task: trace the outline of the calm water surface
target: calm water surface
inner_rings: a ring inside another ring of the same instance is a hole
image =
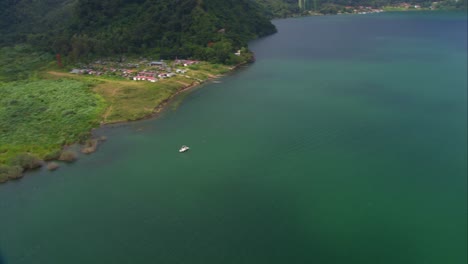
[[[30,174],[22,180],[0,186],[0,264],[99,263],[217,263],[247,264],[300,263],[464,264],[467,260],[467,75],[467,17],[456,13],[393,13],[380,15],[311,17],[275,21],[280,33],[251,43],[251,48],[256,52],[257,62],[222,79],[220,83],[208,84],[181,97],[159,118],[101,130],[109,138],[99,151],[53,173],[41,171]],[[191,151],[182,155],[176,150],[183,144],[190,145]]]

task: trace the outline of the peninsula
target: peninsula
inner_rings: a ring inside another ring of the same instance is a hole
[[[189,0],[135,1],[126,0],[86,1],[47,0],[33,3],[26,1],[6,1],[0,12],[0,32],[2,36],[0,43],[0,158],[0,182],[21,178],[24,171],[39,167],[51,160],[74,161],[77,153],[63,151],[63,147],[78,142],[83,145],[82,153],[93,153],[101,139],[90,139],[90,131],[98,125],[138,120],[152,115],[177,93],[224,74],[239,65],[253,61],[253,54],[248,50],[247,43],[251,39],[274,33],[276,29],[262,13],[259,5],[249,0],[218,1],[214,0],[194,1]],[[56,170],[57,164],[50,162],[48,168]]]
[[[254,58],[248,47],[249,40],[275,33],[276,29],[269,19],[297,15],[381,12],[381,8],[393,10],[453,9],[466,8],[466,0],[446,0],[435,3],[421,0],[407,1],[351,1],[329,0],[324,1],[304,0],[162,0],[158,1],[142,0],[104,0],[100,1],[78,0],[74,1],[62,0],[26,1],[6,0],[0,4],[0,108],[0,182],[22,177],[24,171],[44,165],[44,161],[53,160],[74,161],[76,153],[62,151],[64,146],[79,142],[84,145],[82,152],[89,153],[95,150],[100,139],[90,139],[90,130],[102,124],[132,121],[150,116],[161,109],[165,102],[179,92],[221,75],[241,64],[252,62]],[[56,169],[58,164],[50,163],[49,169]]]

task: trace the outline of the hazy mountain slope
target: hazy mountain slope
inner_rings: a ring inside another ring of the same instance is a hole
[[[22,42],[27,42],[37,47],[68,55],[76,59],[98,56],[117,55],[125,53],[147,53],[158,54],[164,57],[184,57],[193,56],[203,59],[209,59],[247,45],[249,39],[274,33],[275,29],[258,4],[251,0],[92,0],[46,0],[42,1],[26,0],[3,0],[0,4],[2,17],[0,23],[2,36],[1,45],[10,45]]]

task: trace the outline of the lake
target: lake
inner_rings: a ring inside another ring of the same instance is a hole
[[[23,178],[0,186],[0,264],[100,263],[200,263],[265,264],[281,263],[464,264],[467,260],[467,16],[459,13],[428,12],[311,17],[275,20],[279,33],[252,42],[249,47],[256,52],[257,61],[225,77],[181,95],[172,102],[159,118],[99,129],[96,134],[109,138],[95,154],[83,157],[74,164],[64,165],[56,172],[36,171]],[[177,150],[184,144],[192,147],[189,152],[180,155]]]

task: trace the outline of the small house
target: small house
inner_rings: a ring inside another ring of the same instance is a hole
[[[162,61],[150,61],[152,62],[148,63],[148,66],[155,66],[164,67],[166,64]]]
[[[77,69],[71,69],[73,70],[69,73],[76,74],[82,74],[83,72],[83,70]]]

